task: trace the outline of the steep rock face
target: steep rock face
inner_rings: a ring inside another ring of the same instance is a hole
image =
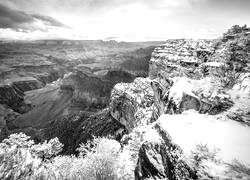
[[[8,123],[13,120],[16,119],[17,116],[19,116],[19,114],[15,112],[11,109],[4,105],[1,105],[0,103],[0,141],[8,135]]]
[[[227,34],[224,40],[211,41],[197,40],[169,40],[163,45],[155,49],[150,60],[149,77],[154,80],[152,84],[155,93],[155,98],[158,114],[167,113],[180,113],[188,109],[195,109],[202,113],[217,114],[227,110],[232,107],[234,103],[228,93],[228,89],[232,88],[232,87],[248,91],[249,73],[249,35],[248,30],[243,30],[238,33],[233,34],[232,38],[226,40]],[[181,82],[184,76],[186,79],[185,85],[181,85],[180,80]],[[232,35],[231,31],[228,33]]]
[[[99,75],[99,76],[92,74],[87,74],[83,72],[79,71],[77,71],[73,73],[69,73],[62,81],[62,83],[60,87],[62,90],[70,90],[73,92],[72,107],[80,107],[83,109],[95,111],[99,109],[99,110],[104,108],[108,105],[111,92],[112,89],[114,85],[118,82],[131,82],[133,81],[135,77],[129,73],[117,70],[117,71],[113,70],[115,71],[108,71],[107,74],[103,75],[104,76]]]
[[[201,123],[222,123],[218,131],[221,132],[221,129],[225,128],[224,133],[233,134],[229,131],[239,127],[245,130],[241,135],[235,136],[225,142],[225,138],[231,138],[227,134],[223,141],[229,148],[228,144],[239,143],[242,139],[247,139],[244,133],[248,134],[248,130],[249,120],[250,105],[249,96],[249,69],[250,41],[249,28],[240,27],[236,32],[237,27],[232,27],[224,36],[222,40],[217,40],[211,43],[200,40],[195,41],[185,40],[172,40],[156,49],[153,53],[150,61],[149,76],[152,80],[151,85],[154,92],[154,109],[153,119],[156,120],[163,114],[171,114],[173,115],[165,115],[169,118],[164,120],[168,122],[172,120],[174,121],[166,125],[174,138],[181,136],[172,132],[177,132],[176,128],[181,132],[185,132],[177,128],[181,129],[184,122],[188,117],[182,112],[189,110],[195,110],[196,113],[207,113],[213,116],[206,115],[206,120],[197,119],[197,122]],[[150,154],[156,154],[161,151],[155,149],[160,148],[145,144],[140,151],[144,160],[138,162],[138,168],[141,162],[145,167],[140,169],[147,175],[145,177],[141,176],[141,179],[145,179],[149,173],[154,174],[156,179],[162,178],[162,166],[149,162]],[[195,125],[194,116],[191,116],[188,125],[184,129],[188,131],[194,131],[190,124]],[[244,151],[249,147],[247,142],[240,146],[243,150],[241,155],[246,157],[247,153]],[[178,116],[173,114],[180,114],[183,118],[177,123],[173,119]],[[190,144],[190,140],[183,140],[182,148],[186,150],[184,144]],[[207,171],[219,172],[213,167],[209,167]],[[209,121],[207,117],[214,117],[215,122]],[[196,127],[195,132],[201,129],[203,128]],[[217,147],[223,149],[223,143]],[[164,164],[164,162],[159,160],[160,164]],[[196,133],[194,137],[188,139],[195,139]],[[176,127],[171,125],[176,123]],[[212,140],[212,145],[216,142]],[[179,178],[183,180],[189,178]],[[228,128],[232,126],[236,126],[233,128]],[[233,159],[234,155],[229,157]],[[248,159],[242,158],[242,161]],[[225,170],[223,174],[227,174]],[[217,176],[210,176],[212,178]]]
[[[24,96],[23,92],[8,85],[1,85],[0,88],[0,100],[1,104],[6,104],[10,106],[12,106],[12,104],[14,104],[18,102],[23,100],[23,94]]]
[[[104,107],[108,104],[109,99],[111,90],[113,86],[113,84],[109,81],[105,81],[101,79],[98,77],[88,75],[81,72],[77,72],[75,73],[71,73],[63,79],[62,83],[60,87],[63,90],[71,90],[73,94],[72,101],[72,108],[76,108],[87,109],[92,110],[100,109]]]
[[[131,74],[128,72],[120,70],[109,70],[102,78],[103,80],[107,80],[112,82],[115,83],[123,82],[126,83],[132,82],[135,78],[136,77],[132,74]]]
[[[6,81],[6,83],[13,87],[13,88],[18,89],[23,92],[29,91],[34,89],[38,89],[43,87],[43,83],[42,83],[38,80],[32,77],[26,77],[22,78],[12,79]]]
[[[115,85],[111,93],[110,106],[111,110],[111,114],[115,119],[121,123],[130,131],[137,125],[141,123],[147,124],[150,118],[144,118],[152,113],[153,96],[153,92],[150,86],[150,80],[146,78],[137,78],[131,83],[120,83]],[[143,121],[145,120],[146,122]]]
[[[196,179],[196,176],[194,172],[184,160],[182,160],[182,152],[180,148],[172,142],[170,137],[158,124],[152,125],[146,125],[152,123],[153,117],[153,112],[155,111],[154,98],[150,83],[151,81],[147,78],[136,78],[133,83],[119,83],[112,89],[110,104],[110,113],[113,118],[123,124],[130,134],[126,136],[123,142],[128,144],[128,149],[132,149],[133,158],[137,159],[137,165],[135,162],[135,179]],[[142,132],[136,130],[142,126]],[[143,131],[144,127],[147,128],[145,132]]]
[[[28,112],[23,114],[9,124],[11,129],[21,129],[29,127],[35,128],[40,129],[38,128],[43,128],[52,121],[62,117],[63,115],[67,115],[69,113],[68,110],[70,107],[72,103],[71,102],[73,96],[73,92],[70,90],[61,90],[60,87],[61,81],[59,80],[40,89],[36,89],[31,91],[26,92],[24,100],[25,103],[31,105],[32,109]]]
[[[76,148],[78,148],[80,143],[85,143],[93,138],[93,136],[100,137],[112,136],[115,139],[119,141],[123,135],[127,132],[126,128],[120,123],[113,118],[110,114],[110,110],[107,108],[95,114],[87,114],[83,112],[75,115],[67,116],[62,119],[59,119],[50,123],[50,125],[45,128],[43,132],[45,139],[50,139],[54,137],[58,137],[65,146],[63,152],[67,154],[77,153]]]
[[[212,52],[210,45],[211,41],[199,40],[201,41],[187,40],[168,40],[167,42],[159,47],[155,48],[152,54],[149,65],[149,76],[152,80],[160,75],[167,75],[168,77],[185,76],[197,79],[201,78],[202,74],[201,69],[197,68],[204,62],[207,62],[208,57]]]
[[[62,78],[62,73],[58,72],[60,71],[52,70],[54,71],[50,71],[49,73],[38,74],[36,77],[37,79],[45,85],[57,80],[60,78]]]
[[[13,87],[9,85],[0,85],[0,104],[4,104],[8,106],[15,111],[21,113],[27,112],[30,108],[30,107],[23,102],[23,98],[24,94],[22,91],[15,87]]]
[[[129,136],[134,137],[133,130],[139,123],[144,124],[157,120],[161,114],[181,114],[185,111],[194,110],[198,113],[207,113],[219,119],[222,118],[230,121],[228,118],[243,122],[248,125],[249,119],[249,84],[249,52],[249,28],[248,31],[243,30],[238,34],[225,40],[212,41],[198,40],[170,40],[165,44],[155,49],[150,60],[149,73],[149,82],[153,90],[154,98],[151,98],[150,109],[143,109],[147,112],[152,113],[144,119],[137,119],[137,113],[144,110],[137,110],[138,103],[134,100],[140,99],[140,90],[136,90],[137,84],[133,83],[129,84],[119,84],[114,87],[111,96],[111,114],[114,118],[122,123],[131,132]],[[140,146],[138,162],[135,171],[135,177],[138,179],[196,179],[197,177],[184,159],[178,163],[183,151],[170,140],[170,136],[165,135],[159,124],[157,131],[164,140],[160,142],[144,141],[142,145],[139,137],[137,142]],[[179,115],[169,115],[168,118],[174,117]],[[213,167],[211,167],[210,171],[214,171]],[[175,150],[178,152],[175,157]],[[142,138],[146,134],[141,134]],[[149,92],[144,90],[145,94]],[[142,123],[146,119],[146,123]]]
[[[0,92],[1,90],[0,97],[0,104],[4,104],[7,105],[15,111],[20,113],[24,113],[29,111],[32,108],[28,105],[24,101],[25,92],[30,91],[37,89],[43,88],[45,85],[54,81],[61,77],[61,74],[57,71],[52,71],[48,73],[37,74],[36,77],[22,77],[7,79],[0,85]]]
[[[159,141],[147,141],[143,143],[139,151],[139,156],[137,164],[135,171],[135,180],[152,179],[169,179],[173,180],[178,179],[198,179],[195,173],[189,166],[182,158],[182,151],[177,145],[172,142],[170,137],[157,123],[154,127],[157,132],[159,136]]]
[[[186,110],[193,109],[198,111],[202,113],[216,114],[226,110],[230,108],[233,104],[233,103],[229,95],[224,91],[216,87],[216,83],[211,78],[207,78],[199,80],[195,80],[184,77],[180,78],[174,78],[170,79],[164,78],[162,79],[158,78],[154,80],[151,84],[154,91],[155,99],[156,113],[156,120],[159,114],[160,115],[164,113],[173,114],[177,113],[181,113]]]

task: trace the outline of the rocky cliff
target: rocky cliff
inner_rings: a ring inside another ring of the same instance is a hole
[[[9,120],[6,126],[9,132],[17,132],[22,131],[38,140],[49,139],[57,136],[65,145],[64,153],[76,153],[75,149],[76,149],[80,142],[85,142],[93,137],[92,135],[100,136],[113,135],[120,139],[123,133],[124,125],[117,121],[110,115],[110,111],[108,110],[102,112],[102,109],[106,108],[109,102],[111,91],[114,85],[118,82],[132,82],[135,77],[127,72],[119,70],[110,70],[106,73],[98,76],[92,73],[87,73],[75,70],[75,72],[66,74],[64,78],[60,79],[41,88],[28,91],[22,94],[21,98],[22,102],[29,105],[32,109],[25,113],[20,115],[14,119]],[[86,126],[87,131],[83,133],[82,130],[83,126]],[[74,130],[70,128],[74,126]],[[82,123],[88,123],[83,125]]]
[[[153,93],[150,86],[150,80],[146,78],[137,78],[131,83],[120,83],[115,85],[111,93],[110,103],[111,113],[112,116],[121,123],[127,128],[127,130],[131,131],[132,129],[140,124],[148,124],[152,113]]]
[[[250,34],[250,28],[234,26],[221,39],[209,41],[207,40],[169,40],[164,44],[158,47],[153,51],[149,66],[149,78],[138,78],[133,83],[127,84],[117,84],[112,91],[110,104],[112,117],[124,125],[129,132],[128,138],[125,142],[130,146],[132,144],[137,144],[137,148],[131,148],[136,152],[138,160],[135,170],[135,179],[180,179],[213,178],[221,178],[221,176],[211,173],[211,171],[219,172],[213,166],[209,166],[204,176],[204,171],[189,163],[189,158],[181,158],[187,156],[187,151],[183,144],[175,145],[179,138],[172,134],[175,139],[171,140],[171,133],[167,137],[168,126],[175,128],[180,133],[179,128],[167,123],[164,125],[160,122],[170,122],[164,117],[160,117],[164,114],[170,114],[167,118],[191,118],[190,124],[196,124],[192,120],[192,116],[177,116],[188,111],[195,111],[200,114],[209,114],[213,120],[218,122],[222,128],[230,128],[234,126],[243,130],[248,134],[250,128],[242,126],[249,125],[250,120],[249,116],[250,108],[249,76]],[[160,137],[160,141],[151,141],[144,137],[147,133],[138,132],[138,128],[153,123],[152,129],[155,135]],[[245,135],[235,135],[235,139],[230,139],[227,134],[227,130],[225,130],[225,134],[220,136],[220,140],[227,139],[227,147],[235,146],[242,139],[247,139]],[[246,141],[244,148],[244,152],[239,151],[237,156],[244,153],[248,146]],[[219,143],[222,151],[228,154],[228,150]],[[237,177],[240,173],[233,171],[232,177]],[[228,168],[222,173],[224,178],[229,169]],[[207,125],[215,125],[209,120]],[[223,123],[220,119],[223,119],[229,123]],[[190,139],[185,143],[191,143]],[[243,173],[246,178],[249,175]],[[230,122],[236,120],[235,124]],[[206,119],[203,124],[207,124]],[[184,147],[184,151],[180,150]],[[177,149],[178,153],[174,153]],[[178,159],[182,159],[181,163]]]
[[[61,77],[61,74],[57,71],[52,71],[48,73],[42,73],[38,74],[37,73],[35,77],[24,77],[12,78],[4,80],[4,82],[0,84],[1,93],[0,94],[0,104],[4,104],[7,105],[15,111],[20,113],[24,113],[29,111],[30,110],[29,105],[27,105],[24,101],[25,92],[33,90],[42,88],[43,87],[47,84],[57,80],[57,79]]]

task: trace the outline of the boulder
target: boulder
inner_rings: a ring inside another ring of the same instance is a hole
[[[120,83],[115,85],[111,93],[110,103],[111,113],[111,114],[115,119],[121,123],[130,131],[137,125],[141,123],[145,123],[145,124],[150,120],[144,117],[147,116],[152,112],[151,106],[152,108],[153,100],[153,92],[150,86],[150,80],[146,78],[137,78],[131,83]],[[145,120],[147,122],[142,122]]]
[[[158,133],[161,141],[147,141],[143,143],[139,151],[139,156],[137,164],[135,170],[135,180],[154,179],[169,179],[173,180],[178,179],[185,179],[189,180],[194,179],[198,179],[195,173],[183,159],[182,156],[182,151],[177,145],[173,143],[169,135],[157,124],[156,124],[154,128]]]

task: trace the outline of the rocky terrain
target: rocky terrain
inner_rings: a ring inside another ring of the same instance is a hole
[[[58,71],[58,80],[49,83],[29,74],[23,79],[20,73],[18,77],[21,83],[4,78],[1,92],[0,119],[1,133],[5,134],[22,131],[31,136],[37,142],[57,137],[64,145],[61,154],[77,154],[78,147],[83,148],[84,156],[79,155],[77,160],[72,156],[58,156],[46,163],[52,166],[56,178],[66,168],[67,174],[64,179],[70,179],[82,171],[101,167],[100,172],[108,166],[108,172],[116,172],[110,179],[168,179],[172,180],[183,179],[250,179],[250,160],[249,156],[250,148],[250,84],[250,28],[245,26],[241,27],[236,25],[229,29],[222,37],[215,40],[194,40],[184,39],[168,40],[155,48],[137,43],[124,43],[92,41],[79,42],[75,41],[40,41],[34,42],[39,49],[34,48],[36,54],[54,63],[53,70]],[[110,137],[112,140],[108,141],[104,138],[105,146],[95,137]],[[73,167],[81,167],[75,175]],[[82,53],[75,54],[80,48]],[[58,165],[63,162],[68,162],[62,166]],[[49,50],[40,47],[51,47]],[[70,46],[70,51],[64,49]],[[92,138],[94,142],[88,144]],[[90,152],[90,158],[86,152]],[[99,144],[95,145],[96,140]],[[108,173],[107,177],[112,176]]]
[[[250,28],[234,26],[225,33],[221,39],[211,41],[205,40],[169,40],[164,44],[156,48],[152,54],[149,67],[149,77],[145,79],[137,79],[131,84],[117,84],[112,91],[110,107],[112,116],[124,125],[130,133],[125,139],[129,146],[137,142],[136,152],[138,161],[135,166],[135,179],[250,179],[249,171],[241,169],[233,169],[233,167],[243,167],[250,164],[249,154],[250,148],[249,140],[250,134],[249,124],[250,120],[250,100],[249,82]],[[140,130],[147,127],[151,130]]]
[[[154,48],[159,42],[131,43],[108,41],[81,41],[59,40],[43,40],[45,41],[17,42],[0,42],[0,51],[0,93],[1,115],[1,139],[12,132],[22,131],[39,140],[44,139],[43,129],[50,125],[54,121],[60,121],[65,117],[76,115],[82,112],[88,116],[93,114],[107,107],[109,100],[112,88],[116,83],[123,82],[132,82],[137,76],[146,76],[150,56]],[[134,65],[129,65],[132,60]]]

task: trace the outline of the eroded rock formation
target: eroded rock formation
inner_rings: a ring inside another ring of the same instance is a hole
[[[186,111],[192,110],[202,114],[209,114],[215,118],[230,120],[235,120],[245,124],[249,124],[249,114],[250,110],[249,93],[249,62],[250,46],[249,28],[241,27],[236,31],[234,27],[225,34],[222,39],[210,41],[204,40],[169,40],[164,44],[155,49],[150,60],[149,71],[149,79],[140,78],[129,84],[117,84],[114,88],[111,95],[111,115],[120,122],[132,133],[130,137],[135,137],[134,134],[139,133],[133,131],[134,127],[151,123],[155,121],[159,136],[165,140],[155,143],[141,139],[136,142],[141,145],[138,151],[138,160],[134,175],[138,179],[193,179],[197,178],[191,166],[183,159],[179,165],[178,158],[182,156],[182,151],[180,147],[174,145],[161,129],[161,126],[157,120],[162,114],[172,114],[175,118],[175,114],[181,114]],[[143,118],[137,120],[137,114],[144,111],[149,114]],[[145,97],[150,97],[147,102],[148,106],[142,106],[141,100]],[[179,155],[172,156],[177,148]],[[168,147],[172,150],[167,151]],[[172,137],[170,133],[168,137]],[[145,133],[140,136],[145,136]]]
[[[111,110],[111,114],[115,119],[121,123],[130,131],[136,126],[140,124],[147,124],[150,119],[145,117],[149,116],[152,112],[153,96],[153,92],[150,86],[150,80],[146,78],[137,78],[131,83],[120,83],[116,85],[115,85],[111,93],[110,106]]]
[[[182,179],[190,180],[193,179],[197,179],[197,175],[195,173],[183,159],[183,152],[179,146],[172,142],[171,137],[157,124],[153,126],[155,130],[159,136],[159,141],[154,141],[150,140],[143,143],[139,151],[139,155],[137,165],[135,171],[135,180],[152,179],[169,179],[173,180]]]

